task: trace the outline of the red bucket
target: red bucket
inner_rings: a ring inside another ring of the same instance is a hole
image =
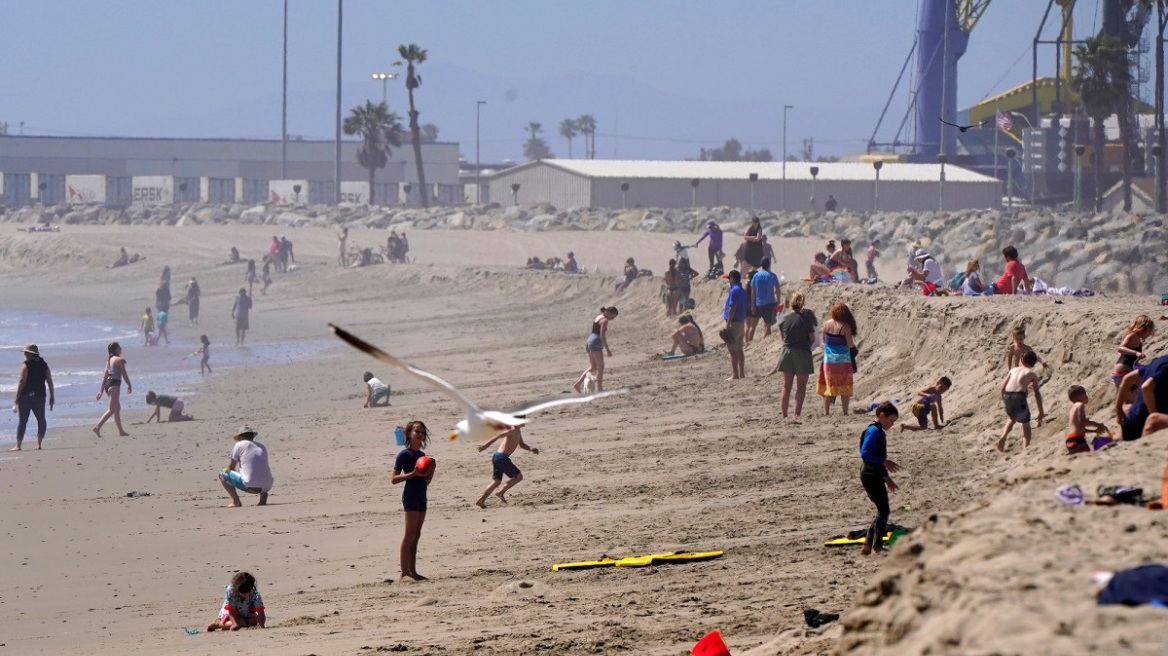
[[[696,643],[691,652],[691,656],[731,656],[730,652],[722,637],[720,631],[715,630],[707,634]]]

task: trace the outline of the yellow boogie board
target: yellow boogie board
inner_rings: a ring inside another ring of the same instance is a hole
[[[552,571],[591,569],[601,567],[642,567],[661,564],[693,562],[717,558],[723,555],[724,551],[708,551],[704,552],[669,552],[639,556],[628,556],[617,558],[612,558],[605,556],[598,560],[553,564]]]
[[[856,545],[862,545],[866,542],[867,529],[859,529],[848,532],[847,534],[834,537],[824,542],[824,546],[832,547]],[[901,531],[905,534],[909,533],[913,530],[906,527],[890,524],[887,532],[883,537],[882,541],[886,543],[890,541],[897,530]]]

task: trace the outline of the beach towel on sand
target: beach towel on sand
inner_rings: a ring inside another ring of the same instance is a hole
[[[1116,572],[1101,592],[1099,592],[1097,600],[1099,605],[1120,604],[1131,606],[1146,604],[1168,606],[1168,567],[1158,564],[1152,564]]]

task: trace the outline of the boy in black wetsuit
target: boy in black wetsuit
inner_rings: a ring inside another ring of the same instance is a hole
[[[883,538],[886,532],[890,511],[888,493],[899,489],[889,474],[899,471],[899,465],[886,458],[886,431],[894,425],[898,417],[898,409],[890,402],[884,402],[875,409],[876,419],[867,427],[862,436],[860,446],[860,453],[863,463],[860,478],[866,493],[877,509],[877,515],[870,527],[861,553],[868,556],[874,550],[878,552],[883,550]]]

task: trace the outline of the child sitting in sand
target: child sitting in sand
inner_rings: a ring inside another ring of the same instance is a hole
[[[811,263],[809,273],[809,279],[813,281],[823,278],[831,276],[831,271],[827,264],[827,256],[823,253],[816,253],[813,263]]]
[[[913,431],[928,430],[930,414],[935,429],[944,428],[944,413],[942,395],[950,389],[952,385],[951,381],[947,376],[942,376],[932,385],[923,389],[917,393],[917,401],[912,404],[911,413],[919,424],[913,425],[907,422],[901,424],[899,429]]]
[[[146,397],[146,401],[148,405],[155,405],[154,410],[148,419],[146,423],[156,420],[161,424],[161,409],[164,407],[169,409],[168,422],[183,421],[194,420],[193,416],[186,414],[182,412],[185,406],[184,402],[176,396],[170,395],[158,395],[152,390],[147,392]]]
[[[1144,313],[1135,318],[1126,329],[1116,350],[1120,353],[1111,376],[1112,381],[1117,384],[1128,372],[1132,371],[1137,363],[1144,359],[1145,355],[1143,351],[1144,343],[1154,333],[1155,325],[1152,319]]]
[[[367,391],[367,396],[364,407],[369,408],[377,406],[389,406],[390,387],[375,377],[372,373],[367,371],[363,375],[363,379],[366,385]]]
[[[1027,400],[1027,388],[1032,388],[1038,408],[1037,424],[1040,428],[1045,415],[1037,376],[1032,369],[1038,361],[1038,355],[1031,350],[1022,356],[1020,365],[1011,369],[1002,383],[1001,392],[1004,406],[1008,418],[996,447],[1001,452],[1005,451],[1005,440],[1015,423],[1021,423],[1023,430],[1023,448],[1028,448],[1031,437],[1031,415]]]
[[[502,482],[503,476],[507,476],[509,480],[495,495],[506,505],[505,493],[524,479],[520,470],[515,466],[510,457],[517,448],[523,448],[538,456],[540,449],[528,446],[523,440],[520,427],[515,427],[477,447],[480,452],[485,450],[497,440],[504,439],[493,456],[492,461],[493,470],[492,481],[476,502],[477,507],[485,508],[485,501],[490,495]]]
[[[217,619],[207,626],[207,631],[224,630],[236,630],[253,627],[264,628],[266,622],[265,607],[254,577],[248,572],[239,572],[233,578],[231,582],[226,588],[223,604]]]
[[[861,482],[869,498],[876,505],[877,515],[869,528],[861,554],[870,555],[873,550],[879,552],[883,550],[883,538],[886,533],[890,510],[888,492],[894,492],[899,488],[890,476],[901,468],[886,457],[887,443],[886,431],[894,425],[898,417],[898,409],[890,402],[883,402],[875,410],[876,418],[864,431],[860,444],[860,454],[863,464],[860,476]]]
[[[666,354],[674,355],[679,347],[684,355],[691,355],[704,351],[704,339],[699,326],[688,313],[678,318],[679,327],[672,332],[672,349]]]
[[[1086,440],[1086,433],[1088,429],[1098,432],[1106,430],[1105,426],[1086,417],[1086,406],[1089,400],[1088,395],[1084,388],[1078,385],[1072,385],[1068,391],[1068,397],[1072,404],[1068,419],[1068,430],[1066,440],[1066,446],[1069,454],[1092,452],[1092,448]]]

